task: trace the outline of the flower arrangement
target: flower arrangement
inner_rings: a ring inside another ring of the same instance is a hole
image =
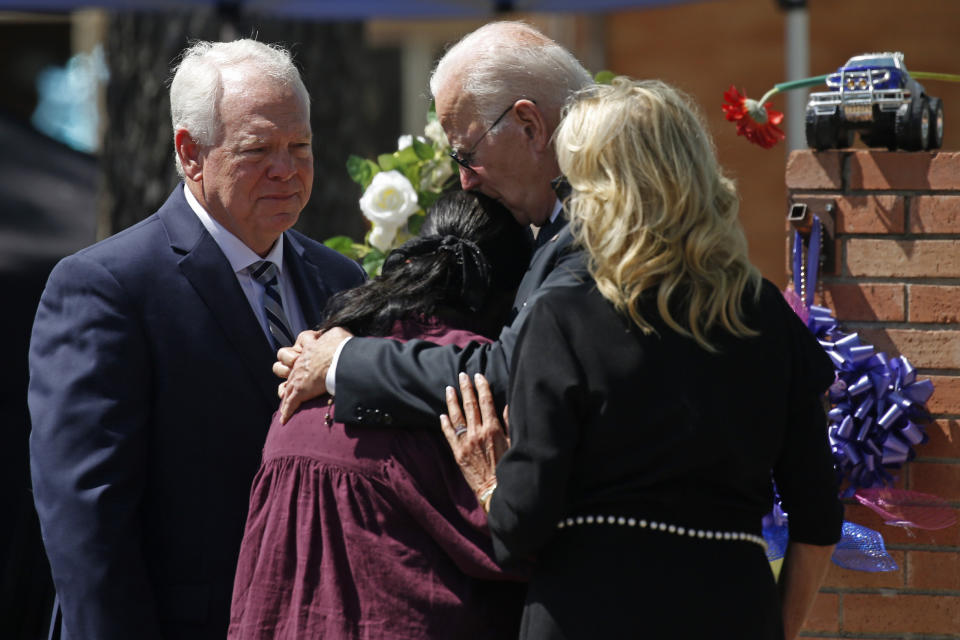
[[[389,251],[402,243],[418,232],[428,209],[445,190],[454,184],[456,177],[454,161],[449,156],[450,146],[431,105],[423,136],[402,135],[399,139],[396,151],[379,155],[375,161],[350,154],[346,165],[349,176],[364,189],[359,202],[361,211],[371,227],[361,244],[346,236],[335,236],[325,241],[326,245],[353,259],[360,261],[369,275],[379,275],[384,260]]]

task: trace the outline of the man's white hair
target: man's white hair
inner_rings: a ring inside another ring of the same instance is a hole
[[[309,95],[289,52],[283,47],[262,43],[249,38],[228,42],[197,41],[190,45],[181,55],[174,69],[170,89],[171,115],[174,138],[178,129],[185,129],[199,145],[208,146],[215,145],[222,131],[219,116],[219,104],[223,94],[223,71],[230,68],[249,68],[252,77],[266,77],[291,87],[309,106]],[[179,156],[174,152],[179,176],[184,176]]]
[[[430,89],[434,97],[444,86],[458,86],[461,91],[472,98],[478,117],[489,126],[511,102],[521,98],[531,99],[555,125],[559,120],[560,112],[569,96],[592,83],[592,77],[571,53],[530,25],[514,21],[500,21],[486,24],[466,36],[448,50],[438,63],[430,78]]]

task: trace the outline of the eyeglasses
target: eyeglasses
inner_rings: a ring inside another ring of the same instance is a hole
[[[462,153],[455,151],[451,151],[448,155],[461,166],[471,172],[475,173],[473,166],[475,162],[473,157],[476,149],[480,143],[490,131],[494,129],[505,116],[512,110],[518,99],[509,105],[494,121],[473,144],[469,151]]]

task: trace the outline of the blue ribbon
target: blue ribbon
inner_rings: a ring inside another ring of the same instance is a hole
[[[917,423],[929,421],[930,417],[925,405],[934,390],[931,380],[917,380],[915,368],[903,357],[890,358],[870,345],[862,343],[857,333],[844,333],[830,309],[811,304],[816,274],[816,262],[810,258],[819,259],[820,220],[814,217],[807,254],[807,295],[804,301],[809,308],[807,325],[832,361],[837,376],[829,391],[830,409],[828,433],[838,472],[848,483],[844,495],[848,497],[858,489],[890,485],[894,478],[884,469],[897,468],[915,457],[914,446],[927,442],[927,436],[923,426]],[[799,269],[803,256],[803,244],[799,233],[795,232],[793,261],[794,271],[794,287],[800,292]]]
[[[882,535],[876,531],[848,521],[843,521],[842,536],[832,555],[832,562],[843,568],[868,572],[885,572],[896,571],[900,568],[886,550]],[[770,562],[783,558],[789,542],[789,533],[788,518],[777,503],[772,512],[763,518],[762,534],[767,544],[767,557]]]
[[[842,538],[837,545],[832,556],[832,561],[839,566],[848,569],[870,572],[882,572],[897,571],[899,567],[893,558],[887,553],[881,533],[848,521],[844,521]]]

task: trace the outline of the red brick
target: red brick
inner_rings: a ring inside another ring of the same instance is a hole
[[[906,584],[904,565],[906,555],[904,551],[888,550],[888,552],[900,568],[896,571],[884,572],[868,572],[842,568],[831,562],[828,572],[823,584],[824,587],[845,589],[885,588],[903,588]]]
[[[856,632],[951,634],[960,629],[960,596],[940,596],[905,594],[886,592],[878,594],[844,594],[842,601],[843,615],[842,632]]]
[[[913,278],[918,277],[960,277],[960,240],[896,240],[851,238],[846,243],[846,265],[851,275],[860,276]]]
[[[934,388],[934,392],[927,404],[929,410],[934,414],[960,415],[960,377],[956,376],[950,376],[933,375],[929,376],[921,376],[921,378],[927,377],[933,382]]]
[[[960,286],[932,285],[909,285],[909,321],[923,323],[960,323]]]
[[[858,331],[861,341],[873,345],[877,351],[884,351],[890,358],[903,354],[915,368],[952,369],[960,369],[960,331],[952,330],[933,331],[929,330],[899,329],[862,329]]]
[[[838,594],[828,593],[818,593],[815,598],[813,605],[807,616],[803,629],[810,631],[821,632],[835,632],[839,631],[839,617],[840,603]]]
[[[960,554],[953,552],[931,551],[908,551],[907,556],[907,586],[916,589],[931,589],[960,590]]]
[[[948,501],[960,501],[960,463],[929,462],[913,460],[910,464],[909,488],[915,491],[932,494]]]
[[[869,195],[865,196],[848,196],[837,199],[837,232],[850,234],[857,233],[869,233],[882,234],[903,233],[905,229],[905,210],[904,201],[901,196],[885,195]]]
[[[843,156],[842,152],[834,151],[814,152],[810,150],[798,150],[790,153],[787,163],[786,172],[786,185],[788,189],[827,189],[840,190],[842,186],[842,179],[841,162]]]
[[[930,167],[929,176],[930,190],[949,190],[953,191],[960,190],[960,180],[957,179],[960,174],[960,152],[941,152],[935,153]]]
[[[901,322],[906,320],[905,307],[904,284],[855,284],[835,283],[825,283],[822,289],[822,304],[832,309],[840,321],[882,321]]]
[[[917,447],[917,454],[927,458],[960,458],[960,421],[955,420],[936,420],[924,426],[929,439],[926,443]]]
[[[950,195],[929,195],[927,196],[917,196],[913,199],[910,210],[910,223],[909,227],[911,233],[960,233],[960,196]]]
[[[960,190],[960,182],[957,178],[960,173],[960,153],[950,152],[895,152],[871,150],[858,150],[848,156],[849,168],[849,190]]]

